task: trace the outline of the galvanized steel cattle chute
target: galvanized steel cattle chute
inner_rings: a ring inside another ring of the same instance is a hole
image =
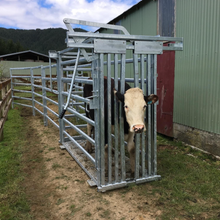
[[[162,54],[164,50],[182,50],[183,38],[177,38],[153,36],[130,35],[123,26],[105,24],[69,19],[63,19],[68,29],[66,41],[67,45],[66,49],[58,52],[54,51],[49,51],[49,57],[57,59],[57,64],[46,67],[41,67],[41,76],[36,77],[33,73],[34,69],[30,69],[30,74],[32,90],[32,104],[26,107],[33,107],[33,114],[36,109],[36,103],[43,107],[43,111],[37,111],[44,116],[46,126],[48,118],[59,130],[61,147],[67,150],[87,174],[92,179],[88,181],[90,185],[97,185],[99,191],[104,191],[126,186],[130,183],[141,183],[156,180],[161,177],[157,174],[157,132],[156,128],[157,112],[157,104],[153,105],[148,105],[145,117],[147,131],[140,134],[135,135],[135,174],[131,177],[129,159],[125,149],[127,144],[124,140],[124,119],[122,113],[123,105],[117,102],[116,97],[107,96],[105,101],[104,92],[104,76],[107,81],[107,95],[111,93],[111,80],[114,79],[114,88],[123,94],[125,91],[125,82],[130,84],[131,87],[140,87],[143,91],[144,95],[157,94],[157,55]],[[74,32],[72,24],[84,25],[108,29],[118,30],[122,34],[111,34],[84,32]],[[83,97],[82,92],[84,83],[92,86],[92,94],[88,97]],[[39,86],[42,90],[42,95],[36,94],[33,89],[37,86],[33,81],[37,78],[41,79],[43,85]],[[47,92],[52,92],[58,95],[58,100],[57,102],[47,97]],[[58,113],[52,111],[47,104],[48,101],[58,106]],[[88,107],[94,111],[94,120],[86,116],[86,112]],[[60,123],[55,123],[47,114],[48,110],[53,113]],[[87,152],[85,148],[86,141],[92,144],[92,152]],[[87,132],[88,123],[93,130],[93,134],[88,136]],[[104,112],[104,104],[107,100],[108,106],[107,116]],[[114,113],[112,116],[111,107],[111,99],[114,99]],[[34,97],[37,95],[42,97],[42,103],[39,103]],[[115,124],[113,133],[111,131],[111,122],[113,119]],[[46,78],[44,68],[51,70]],[[108,140],[108,146],[107,150],[104,148],[106,137]],[[56,69],[56,74],[53,78],[51,73],[53,68]],[[57,81],[57,90],[52,87],[54,81]],[[105,132],[106,127],[104,122],[107,117],[107,127],[108,133]],[[12,69],[11,74],[12,79],[17,78],[12,73],[16,69]],[[132,74],[129,76],[126,74],[132,67]],[[18,82],[12,81],[12,90],[16,83]],[[17,97],[12,93],[13,100]],[[50,86],[46,86],[47,80]],[[70,130],[74,130],[74,134],[70,132]],[[106,150],[108,156],[105,157]]]

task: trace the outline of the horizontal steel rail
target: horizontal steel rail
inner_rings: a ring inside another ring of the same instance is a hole
[[[90,99],[86,98],[84,98],[81,96],[75,95],[71,95],[71,98],[77,100],[87,103],[90,103]],[[62,92],[62,95],[67,96],[68,96],[68,92]]]
[[[83,79],[81,79],[76,77],[75,79],[75,83],[89,84],[92,85],[93,83],[93,81],[91,80],[81,78]],[[70,83],[72,81],[70,80],[72,79],[68,78],[63,77],[62,80],[62,82],[66,83]]]
[[[13,71],[14,70],[29,70],[33,69],[31,70],[35,69],[39,69],[42,67],[40,66],[36,66],[34,67],[25,67],[15,68],[11,68],[9,69]],[[12,77],[17,77],[19,76],[15,76],[15,75]],[[29,75],[29,77],[30,77],[30,76]]]
[[[47,114],[46,117],[55,127],[59,129],[59,124],[58,124],[51,119]]]
[[[27,100],[31,101],[33,99],[30,98],[17,96],[12,96],[12,98],[18,99]]]
[[[78,126],[76,126],[65,118],[64,117],[64,121],[68,124],[69,124],[69,126],[79,133],[81,135],[92,144],[94,145],[95,143],[95,141],[90,137],[82,131],[80,130]]]
[[[31,84],[29,83],[23,83],[13,82],[12,85],[23,86],[31,86]]]
[[[13,104],[20,105],[25,107],[29,107],[32,108],[32,106],[30,105],[25,104],[16,102],[13,102]]]
[[[74,145],[78,147],[78,149],[79,149],[86,155],[84,156],[88,156],[87,157],[95,166],[95,160],[82,146],[70,135],[65,131],[64,130],[64,134],[74,143]]]
[[[79,113],[76,111],[75,111],[72,109],[68,107],[67,110],[68,111],[74,114],[79,118],[85,121],[90,124],[90,125],[95,126],[95,122],[92,120],[84,116],[80,113]]]
[[[37,108],[35,107],[34,109],[39,113],[42,115],[44,115],[42,111],[41,111]]]
[[[29,75],[25,76],[13,76],[12,74],[11,78],[31,78],[31,76],[27,76]],[[11,67],[11,69],[12,69],[12,68]],[[14,69],[15,71],[15,68]],[[17,70],[17,69],[16,68],[16,70]]]
[[[59,103],[47,97],[43,97],[48,101],[49,101],[54,104],[58,106],[59,104]]]
[[[175,42],[173,41],[179,42],[183,42],[183,37],[168,37],[154,36],[136,35],[131,35],[113,34],[103,34],[99,33],[83,32],[68,32],[68,36],[71,37],[82,37],[86,38],[105,39],[121,40],[132,41],[159,41],[167,43],[168,42]]]
[[[13,89],[14,92],[27,93],[32,93],[32,91],[24,90]]]

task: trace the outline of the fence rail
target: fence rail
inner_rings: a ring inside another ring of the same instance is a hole
[[[10,108],[12,99],[11,98],[11,79],[8,79],[0,83],[0,142],[3,138],[3,130],[5,121],[6,121],[8,116],[8,112]]]

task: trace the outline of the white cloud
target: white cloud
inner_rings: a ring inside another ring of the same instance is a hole
[[[65,28],[63,21],[64,18],[72,18],[81,20],[85,20],[104,23],[108,22],[119,15],[141,0],[94,0],[89,2],[85,0],[20,0],[0,0],[0,26],[7,27],[11,27],[21,29],[34,29],[39,28],[43,29],[45,28],[60,27]]]

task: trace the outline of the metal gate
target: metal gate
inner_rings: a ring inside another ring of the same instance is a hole
[[[111,78],[114,78],[114,85],[117,90],[120,83],[120,92],[124,94],[124,89],[125,82],[129,83],[132,87],[138,87],[142,89],[145,95],[153,94],[157,94],[157,55],[162,54],[164,50],[183,50],[182,38],[160,37],[134,35],[130,35],[124,27],[120,26],[68,19],[63,19],[68,29],[66,42],[67,44],[67,49],[58,52],[54,51],[49,51],[49,57],[57,59],[56,69],[57,73],[55,78],[52,78],[51,71],[47,78],[44,72],[41,74],[43,97],[41,105],[44,107],[44,111],[39,112],[44,116],[45,120],[49,119],[53,124],[57,125],[47,114],[48,107],[45,107],[47,101],[52,101],[46,96],[47,92],[52,91],[58,95],[58,104],[59,112],[54,114],[59,120],[59,128],[61,148],[66,149],[88,175],[92,179],[88,181],[90,185],[97,185],[99,191],[104,191],[126,186],[130,183],[141,183],[156,180],[161,177],[157,174],[157,146],[156,111],[157,105],[149,105],[145,117],[147,127],[147,131],[142,134],[136,134],[135,139],[135,176],[131,177],[129,158],[126,151],[126,143],[124,140],[124,119],[120,113],[123,107],[114,100],[115,104],[114,115],[115,126],[114,133],[111,132],[111,96],[107,95],[108,105],[108,141],[107,158],[105,158],[105,150],[104,146],[105,132],[104,119],[105,121],[104,108],[104,77],[107,77],[107,88],[108,94],[110,94],[111,84]],[[86,32],[74,32],[71,24],[76,24],[118,30],[123,34],[106,34]],[[93,88],[93,92],[92,96],[85,98],[82,96],[83,84],[90,84]],[[94,121],[86,116],[85,113],[89,104],[90,109],[94,109]],[[57,81],[57,92],[52,88],[46,88],[45,81],[49,81],[52,87],[52,81]],[[87,140],[93,145],[93,149],[92,153],[87,152],[84,148]],[[94,134],[90,137],[86,132],[87,124],[94,128]],[[132,77],[127,77],[125,71],[132,67],[133,71]],[[35,102],[32,97],[33,105],[28,107],[35,109]],[[32,78],[32,87],[36,87]],[[74,134],[69,131],[74,130]],[[168,45],[167,42],[173,42]],[[32,88],[32,94],[35,94]],[[166,46],[162,45],[166,42]],[[51,69],[51,65],[47,68]]]

